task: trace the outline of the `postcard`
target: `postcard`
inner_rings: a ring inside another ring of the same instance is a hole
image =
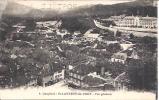
[[[0,0],[0,99],[3,100],[16,99],[21,100],[21,99],[66,100],[157,100],[157,88],[158,84],[157,71],[158,40],[157,17],[157,1],[153,0]]]

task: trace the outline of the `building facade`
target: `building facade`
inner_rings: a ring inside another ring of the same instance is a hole
[[[138,54],[136,50],[133,49],[135,48],[129,48],[129,49],[115,53],[113,54],[111,58],[111,62],[118,62],[124,64],[126,63],[128,59],[140,59],[140,56],[139,58]]]
[[[120,74],[114,79],[114,86],[116,90],[128,90],[128,82],[129,84],[128,75],[125,73],[127,72],[124,72]]]
[[[49,75],[42,77],[38,78],[38,85],[43,86],[44,86],[44,87],[55,83],[60,81],[64,79],[64,70],[60,70],[58,71],[57,71]]]
[[[108,89],[112,90],[114,89],[113,84],[113,77],[112,79],[110,75],[107,71],[106,73],[102,68],[101,71],[101,75],[96,72],[95,69],[94,70],[92,66],[88,66],[83,64],[78,66],[77,66],[71,70],[69,72],[68,79],[66,80],[68,84],[69,83],[71,85],[76,86],[74,87],[79,87],[85,89],[104,89],[108,90]]]
[[[143,28],[156,29],[157,27],[157,18],[155,17],[148,17],[150,16],[143,17],[139,16],[135,16],[131,15],[133,16],[128,16],[122,17],[124,18],[118,17],[114,18],[114,16],[112,20],[114,20],[115,24],[120,27],[132,27]]]
[[[82,75],[78,73],[74,72],[70,72],[69,75],[69,81],[68,82],[74,85],[81,87],[84,85],[83,80],[83,79],[85,76],[86,75]]]
[[[111,58],[111,62],[119,62],[125,64],[125,63],[127,59],[127,54],[125,53],[117,52],[119,53],[115,53]]]
[[[83,80],[85,76],[87,76],[91,71],[89,70],[93,67],[91,66],[86,66],[85,64],[81,64],[77,66],[76,66],[72,69],[68,71],[68,77],[67,82],[70,84],[74,85],[78,87],[83,87],[85,85]]]
[[[45,65],[44,68],[44,70],[42,72],[41,71],[37,80],[37,84],[41,86],[45,86],[43,87],[51,85],[60,81],[64,79],[65,77],[65,73],[64,66],[63,66],[58,63],[53,63],[49,65]]]
[[[64,79],[65,70],[63,68],[62,70],[56,71],[53,76],[54,81],[57,82]]]

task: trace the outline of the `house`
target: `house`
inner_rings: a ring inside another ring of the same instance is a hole
[[[62,23],[61,19],[60,21],[56,21],[58,22],[55,24],[56,29],[57,28],[61,27]]]
[[[46,33],[45,36],[45,38],[50,39],[54,38],[55,36],[55,34],[50,32],[51,33]]]
[[[125,63],[127,58],[127,54],[125,53],[117,52],[119,53],[115,53],[111,58],[111,62],[119,62],[124,64]]]
[[[38,80],[37,83],[39,86],[44,86],[44,87],[49,85],[52,84],[53,84],[53,74],[51,75],[43,76],[39,76],[37,80]]]
[[[38,82],[37,80],[38,85],[43,86],[47,86],[60,81],[64,79],[65,77],[64,78],[65,71],[64,70],[64,66],[59,63],[55,62],[53,63],[52,63],[45,65],[43,69],[40,73],[39,77],[38,78]]]
[[[84,77],[83,81],[85,85],[84,84],[83,88],[92,89],[100,89],[104,90],[102,89],[107,90],[114,90],[113,82],[113,78],[111,78],[111,76],[107,74],[105,74],[105,77],[101,76],[102,75],[97,75],[97,72],[94,72],[89,74],[85,77]]]
[[[107,45],[114,44],[118,44],[119,42],[115,40],[116,41],[107,41],[109,40],[103,42],[107,44]]]
[[[103,73],[103,76],[97,74],[97,73],[94,67],[90,65],[81,64],[81,65],[75,67],[71,70],[69,72],[69,76],[67,80],[68,83],[76,87],[79,87],[85,89],[112,89],[110,90],[114,89],[113,84],[113,78],[111,78],[110,74],[105,73],[104,75]]]
[[[36,86],[37,84],[37,78],[32,78],[34,79],[29,80],[26,84],[25,86],[29,87],[32,86]]]
[[[62,37],[62,38],[66,35],[71,34],[65,29],[60,29],[62,30],[57,29],[56,32],[56,34]]]
[[[54,72],[53,78],[55,83],[56,82],[57,82],[64,79],[65,77],[64,78],[65,70],[64,69]]]
[[[16,30],[17,33],[23,31],[26,27],[26,26],[22,24],[24,23],[19,23],[17,24],[12,26],[12,27],[17,29]]]
[[[80,35],[82,33],[79,31],[75,31],[74,34],[76,36]]]
[[[44,21],[40,22],[36,22],[36,27],[40,28],[45,27],[56,26],[57,22],[58,21]]]
[[[97,40],[101,40],[100,34],[99,33],[94,30],[96,29],[89,29],[84,35],[84,37],[88,40],[92,41]]]
[[[128,88],[128,81],[129,83],[128,77],[126,73],[127,72],[124,72],[122,73],[115,78],[114,81],[114,86],[116,90],[127,90]]]
[[[89,65],[81,64],[75,67],[71,70],[69,71],[69,75],[67,80],[66,81],[70,84],[74,85],[78,87],[81,87],[85,85],[83,81],[84,81],[84,77],[88,75],[88,74],[94,70],[94,67],[93,67]]]
[[[8,86],[6,85],[10,83],[9,82],[7,78],[3,75],[0,75],[0,88],[3,87],[4,88]]]
[[[125,64],[126,62],[129,58],[134,59],[139,59],[139,57],[137,51],[133,48],[129,48],[129,49],[122,51],[118,52],[114,54],[113,55],[111,58],[111,62],[119,62]]]
[[[123,50],[127,50],[127,49],[132,47],[136,44],[128,43],[121,43],[120,45],[122,49]]]
[[[75,45],[79,45],[80,43],[80,41],[76,41],[72,39],[68,40],[63,40],[62,43],[65,44]]]
[[[16,59],[18,57],[14,54],[13,54],[9,57],[12,59]]]
[[[117,16],[111,16],[107,19],[114,21],[122,20],[126,15],[124,13],[123,15]]]

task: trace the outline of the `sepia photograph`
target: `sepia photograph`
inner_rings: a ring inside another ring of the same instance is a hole
[[[158,9],[157,0],[0,0],[0,100],[11,100],[16,99],[20,100],[24,99],[63,100],[138,100],[157,100],[158,74],[158,33],[157,22],[158,18],[157,13]]]

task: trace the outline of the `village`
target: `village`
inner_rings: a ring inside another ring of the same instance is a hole
[[[70,32],[66,29],[62,27],[63,22],[60,20],[56,20],[52,21],[37,21],[30,24],[26,24],[26,20],[12,25],[13,30],[6,36],[6,40],[0,44],[1,49],[0,54],[1,58],[0,67],[3,71],[3,73],[0,77],[0,86],[4,88],[13,88],[21,86],[27,86],[25,87],[35,86],[42,86],[44,87],[56,84],[61,81],[64,81],[66,85],[72,88],[78,89],[105,90],[127,90],[136,88],[140,84],[136,84],[132,82],[134,77],[139,77],[137,76],[133,76],[132,71],[140,73],[142,75],[146,74],[141,72],[143,67],[144,69],[146,64],[151,62],[155,62],[157,58],[157,41],[155,37],[143,36],[145,37],[138,37],[133,34],[126,34],[122,32],[118,31],[113,31],[97,27],[88,29],[84,34],[79,31]],[[149,77],[147,74],[147,78],[152,78],[153,76],[151,72]],[[152,65],[145,68],[148,68],[155,67],[155,65]],[[145,82],[141,82],[142,86]],[[153,83],[152,86],[157,84]],[[131,81],[130,76],[132,79]]]

